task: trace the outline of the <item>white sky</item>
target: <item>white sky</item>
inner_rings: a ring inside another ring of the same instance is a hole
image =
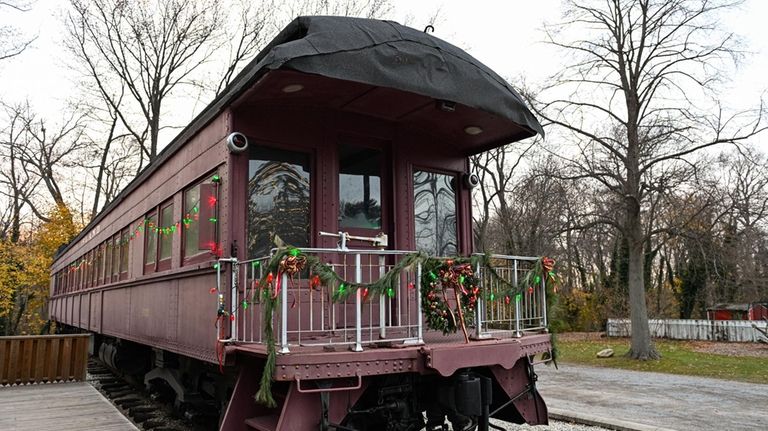
[[[562,66],[558,52],[540,42],[544,38],[541,29],[544,22],[557,22],[560,17],[560,0],[442,0],[393,0],[395,7],[394,18],[402,22],[409,16],[411,26],[422,29],[436,10],[440,8],[440,18],[434,34],[464,49],[503,76],[512,79],[523,77],[530,83],[542,82]],[[34,45],[20,56],[0,63],[0,100],[15,102],[28,99],[37,111],[53,120],[63,108],[69,96],[78,93],[72,83],[72,72],[64,65],[65,59],[60,43],[62,31],[59,16],[66,2],[62,0],[36,0],[31,11],[24,13],[11,12],[3,9],[0,16],[0,24],[12,23],[28,35],[39,35]],[[764,21],[768,16],[768,0],[747,0],[741,8],[722,17],[724,27],[741,36],[744,42],[744,47],[750,51],[722,96],[726,106],[741,107],[754,106],[768,87],[768,30]],[[178,118],[180,124],[190,121],[194,113],[188,111],[185,118]],[[761,137],[762,146],[768,150],[768,138]],[[168,143],[174,132],[162,139]],[[205,104],[197,104],[196,109],[201,109]]]

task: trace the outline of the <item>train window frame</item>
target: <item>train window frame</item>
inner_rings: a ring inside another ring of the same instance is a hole
[[[119,232],[120,244],[120,263],[119,280],[125,280],[128,278],[130,263],[130,238],[128,226]]]
[[[210,240],[213,246],[218,245],[220,240],[220,228],[221,222],[219,219],[220,215],[218,202],[220,198],[220,183],[215,182],[213,178],[219,175],[216,169],[197,179],[188,186],[183,189],[181,195],[181,207],[184,221],[181,225],[181,239],[180,243],[181,259],[182,266],[190,265],[208,261],[215,257],[214,248],[201,248],[201,232],[208,232],[211,238],[204,238]],[[216,194],[216,201],[214,205],[213,212],[210,218],[214,218],[216,221],[210,223],[215,225],[211,230],[202,231],[201,226],[206,214],[202,202],[202,197],[203,185],[212,185]],[[196,223],[197,231],[197,238],[193,238],[198,245],[195,253],[188,253],[187,244],[192,238],[188,237],[192,223]],[[198,189],[197,208],[197,212],[194,211],[194,206],[188,209],[188,193],[192,192],[194,189]]]
[[[71,266],[71,262],[66,268],[66,278],[67,276],[66,284],[65,293],[70,293],[74,278],[74,271],[73,271]]]
[[[159,235],[156,242],[157,246],[156,257],[157,262],[156,271],[164,271],[170,269],[172,260],[174,253],[174,248],[173,235],[175,231],[173,219],[174,219],[174,203],[173,199],[171,199],[158,206],[157,214],[159,227],[161,229],[169,229],[169,233],[164,232]],[[169,225],[166,226],[163,220],[164,212],[169,209],[170,210]],[[163,257],[164,245],[164,241],[168,241],[167,248],[168,246],[168,257]]]
[[[115,282],[119,280],[120,270],[120,264],[121,260],[120,255],[121,250],[119,245],[120,239],[120,231],[111,237],[111,242],[113,251],[112,256],[112,265],[111,282]]]
[[[97,286],[103,285],[104,277],[105,255],[105,245],[102,241],[98,246],[97,258],[98,256],[97,281]]]
[[[150,274],[156,272],[157,264],[158,238],[159,234],[153,230],[158,226],[158,208],[156,207],[144,216],[144,231],[145,233],[143,242],[142,265],[144,274]],[[151,260],[148,259],[149,257],[148,253],[150,249],[150,239],[154,240],[152,247],[155,250]]]
[[[144,225],[145,237],[143,242],[142,265],[144,274],[150,274],[170,269],[174,253],[174,245],[172,233],[166,233],[162,230],[176,225],[173,223],[174,209],[174,200],[171,198],[157,206],[145,215],[144,220]],[[170,215],[171,225],[165,227],[162,220],[163,212],[170,208]],[[170,254],[166,257],[162,259],[163,242],[165,238],[171,242],[168,245]],[[151,260],[149,258],[150,244],[150,237],[155,241],[153,245],[154,251]]]
[[[102,279],[102,283],[103,285],[111,283],[112,268],[113,258],[113,252],[111,242],[112,238],[111,237],[102,243],[104,247],[104,265]]]
[[[82,265],[81,267],[82,260],[82,256],[80,256],[80,258],[76,260],[77,264],[76,268],[74,272],[75,274],[75,278],[74,287],[73,291],[79,291],[81,287],[82,275]]]
[[[417,231],[416,214],[416,199],[415,176],[416,172],[423,172],[451,176],[455,182],[454,190],[454,195],[455,233],[455,250],[454,255],[457,255],[462,249],[462,241],[460,233],[460,225],[459,220],[461,216],[459,200],[460,200],[460,172],[417,164],[411,165],[409,181],[410,183],[410,194],[412,202],[411,221],[413,224],[413,243],[414,249],[419,250],[417,242],[416,229]],[[433,253],[430,249],[429,254]],[[451,257],[449,256],[440,256],[443,257]]]
[[[337,230],[342,231],[347,231],[351,233],[366,236],[372,236],[381,233],[389,234],[389,216],[388,218],[392,190],[390,184],[389,169],[391,162],[388,142],[368,137],[341,135],[336,146],[337,169],[336,176],[337,188],[336,192],[338,208],[337,221]],[[372,150],[378,153],[379,161],[379,170],[378,174],[379,184],[379,208],[380,214],[378,227],[364,227],[342,226],[342,219],[341,215],[342,209],[341,195],[342,183],[341,177],[342,173],[342,147],[356,148]]]
[[[87,289],[93,287],[93,275],[95,271],[94,265],[94,254],[92,249],[86,255],[86,274],[85,272],[86,278],[84,288]]]

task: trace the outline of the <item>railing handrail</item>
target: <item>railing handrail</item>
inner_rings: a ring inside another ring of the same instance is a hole
[[[506,255],[500,254],[495,254],[481,253],[477,252],[471,254],[474,256],[479,256],[486,255],[491,258],[496,259],[514,260],[523,261],[530,261],[534,262],[540,259],[538,257],[524,256]]]
[[[495,260],[490,264],[500,273],[483,271],[479,261],[475,269],[482,282],[478,286],[488,290],[478,298],[475,314],[475,338],[506,337],[509,332],[519,337],[525,332],[547,330],[546,287],[543,279],[539,286],[522,291],[522,301],[518,293],[511,304],[509,300],[512,295],[506,293],[506,302],[492,299],[506,292],[505,284],[495,280],[500,276],[516,287],[520,272],[531,270],[529,264],[539,261],[538,257],[475,253],[470,256],[486,256]],[[405,298],[404,303],[396,302],[398,313],[402,312],[401,306],[416,312],[415,321],[408,317],[408,323],[400,323],[401,315],[389,313],[390,322],[386,324],[385,307],[386,296],[382,295],[377,301],[379,310],[378,324],[368,320],[362,322],[361,291],[358,287],[349,297],[350,303],[344,302],[344,306],[352,309],[333,309],[329,297],[325,306],[320,296],[320,320],[324,319],[321,307],[328,307],[328,319],[335,319],[341,310],[348,310],[352,313],[347,321],[347,311],[343,311],[343,324],[337,328],[335,320],[328,327],[333,334],[339,329],[343,331],[345,339],[336,339],[337,335],[332,335],[326,343],[351,345],[356,352],[362,350],[362,345],[402,339],[406,342],[423,343],[423,320],[420,286],[412,297],[397,294],[397,298]],[[261,333],[256,341],[253,335],[255,331],[252,307],[250,333],[246,326],[245,304],[240,308],[252,283],[262,276],[265,265],[280,249],[274,248],[269,255],[245,260],[222,258],[217,271],[217,284],[220,298],[228,296],[232,315],[238,313],[230,330],[230,338],[221,340],[227,342],[261,342]],[[391,264],[385,256],[405,256],[417,252],[410,250],[352,249],[305,247],[295,247],[298,252],[317,255],[330,255],[342,257],[345,263],[332,265],[334,271],[350,271],[350,282],[360,287],[363,280],[361,271],[364,267],[372,280],[377,274],[380,278]],[[294,345],[287,337],[298,335],[298,343],[303,346],[302,334],[307,334],[310,340],[319,329],[312,329],[314,302],[309,305],[309,328],[303,327],[301,308],[301,295],[294,287],[289,299],[289,283],[287,274],[275,274],[283,287],[278,298],[279,303],[275,309],[277,346],[280,353],[290,353],[289,347]],[[244,267],[243,290],[238,289],[241,281],[237,270],[232,271],[232,278],[230,287],[221,286],[225,279],[221,273],[225,263]],[[408,268],[408,286],[421,285],[421,262]],[[299,297],[298,316],[291,317],[290,322],[288,318]],[[391,339],[387,338],[389,327],[396,328]],[[261,269],[256,271],[254,262],[261,262]],[[237,333],[239,324],[243,325],[243,335]],[[366,340],[361,339],[361,330],[366,331]],[[379,339],[373,339],[372,333],[379,333]],[[405,337],[398,336],[402,330],[406,331]],[[256,325],[260,325],[262,317],[256,319]],[[442,260],[451,258],[430,256]],[[373,314],[373,306],[366,311]],[[405,314],[413,317],[410,310]],[[392,322],[396,315],[397,325]],[[259,307],[257,302],[249,305]],[[230,295],[223,295],[229,289]],[[309,301],[313,301],[310,292]]]

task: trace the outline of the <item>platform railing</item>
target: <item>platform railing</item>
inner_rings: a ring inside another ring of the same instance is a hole
[[[354,351],[361,351],[363,347],[383,343],[423,343],[425,332],[420,290],[421,268],[419,264],[405,270],[397,278],[391,296],[357,289],[342,300],[334,301],[333,297],[339,286],[312,286],[313,275],[306,270],[293,276],[273,274],[273,286],[265,286],[263,282],[270,255],[239,262],[229,259],[221,259],[218,272],[220,302],[229,304],[226,313],[231,316],[230,335],[225,341],[243,343],[264,343],[265,295],[277,294],[272,320],[273,335],[280,353],[287,353],[295,346],[318,347],[346,346]],[[547,329],[546,290],[543,281],[532,288],[524,287],[519,296],[504,300],[511,286],[516,286],[539,258],[501,255],[491,255],[489,261],[495,275],[480,265],[476,267],[482,290],[473,322],[467,323],[475,338],[495,338],[518,337],[529,331],[542,331]],[[316,257],[331,267],[340,278],[351,283],[369,284],[379,279],[411,251],[377,250],[352,250],[300,248],[302,254]],[[274,289],[279,281],[280,290]],[[224,268],[229,263],[230,272]]]
[[[314,275],[304,271],[293,276],[273,274],[276,278],[270,288],[262,283],[270,257],[266,256],[237,263],[237,306],[232,309],[233,320],[231,341],[246,343],[261,343],[264,339],[263,322],[265,307],[264,288],[278,295],[272,322],[279,351],[286,354],[292,346],[346,346],[355,351],[361,351],[365,345],[396,342],[420,343],[422,339],[421,301],[418,286],[420,265],[407,269],[396,278],[391,296],[356,289],[344,299],[335,302],[332,298],[339,286],[313,286],[311,280]],[[316,257],[331,267],[340,278],[351,283],[371,283],[377,281],[403,257],[413,252],[384,250],[351,250],[300,248],[301,254]],[[279,281],[279,292],[274,288]]]
[[[533,257],[502,255],[495,254],[489,256],[490,267],[495,271],[497,277],[490,273],[488,269],[478,266],[476,270],[481,281],[481,286],[483,290],[476,315],[475,330],[476,337],[481,338],[514,336],[519,337],[526,332],[534,332],[547,330],[548,325],[547,316],[546,285],[543,279],[534,285],[528,286],[521,285],[524,277],[532,269],[539,258]],[[510,286],[520,286],[519,295],[509,295]]]

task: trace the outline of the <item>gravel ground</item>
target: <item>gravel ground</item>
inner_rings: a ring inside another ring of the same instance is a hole
[[[557,421],[550,421],[549,426],[540,426],[520,425],[507,423],[505,422],[492,420],[492,422],[508,431],[608,431],[604,428]]]

